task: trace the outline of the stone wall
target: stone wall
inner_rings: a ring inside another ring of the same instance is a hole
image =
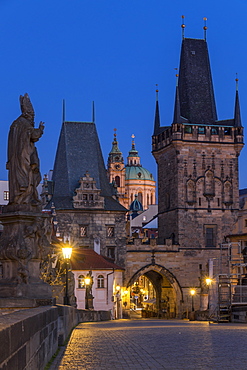
[[[49,306],[22,310],[1,316],[0,323],[0,340],[1,344],[0,351],[0,369],[28,369],[32,370],[37,369],[43,369],[57,349],[59,344],[63,342],[69,334],[72,329],[78,322],[78,315],[74,308],[66,306]]]
[[[28,370],[39,370],[44,369],[46,365],[57,350],[59,345],[62,345],[72,330],[79,322],[92,321],[102,321],[111,319],[109,311],[94,311],[78,310],[69,306],[58,305],[51,307],[51,306],[26,309],[6,314],[0,315],[0,369],[7,370],[23,369]]]

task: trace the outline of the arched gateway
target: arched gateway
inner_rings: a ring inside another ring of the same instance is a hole
[[[134,273],[126,284],[130,299],[130,308],[132,309],[146,311],[153,316],[163,316],[169,318],[179,317],[181,313],[181,304],[183,301],[183,293],[180,285],[175,276],[167,269],[163,266],[155,263],[144,266]]]

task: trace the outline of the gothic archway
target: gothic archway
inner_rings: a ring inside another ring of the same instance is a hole
[[[136,304],[145,309],[147,305],[145,304],[153,303],[155,314],[158,316],[162,315],[162,312],[169,310],[169,317],[173,318],[180,316],[182,312],[183,294],[182,290],[175,276],[163,266],[158,264],[149,264],[138,270],[129,280],[127,284],[127,288],[130,289],[130,299],[132,299],[132,294],[136,300]],[[148,280],[150,285],[152,284],[154,293],[151,297],[147,293],[147,289],[142,282]],[[139,298],[139,291],[144,296]]]

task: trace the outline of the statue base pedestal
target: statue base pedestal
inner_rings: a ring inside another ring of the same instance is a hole
[[[41,299],[33,298],[0,298],[0,309],[3,308],[13,309],[16,308],[33,308],[41,306],[51,306],[56,304],[55,299],[55,298],[44,299],[40,298]]]

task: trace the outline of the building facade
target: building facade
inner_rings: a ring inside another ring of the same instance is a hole
[[[56,225],[56,233],[59,238],[64,241],[68,240],[75,247],[80,247],[92,249],[96,252],[110,258],[120,266],[124,266],[125,260],[125,247],[126,243],[125,226],[125,218],[126,210],[116,199],[114,195],[114,190],[109,183],[107,177],[95,123],[93,122],[63,122],[57,149],[53,172],[51,181],[45,178],[41,196],[46,204],[44,208],[52,210]]]

